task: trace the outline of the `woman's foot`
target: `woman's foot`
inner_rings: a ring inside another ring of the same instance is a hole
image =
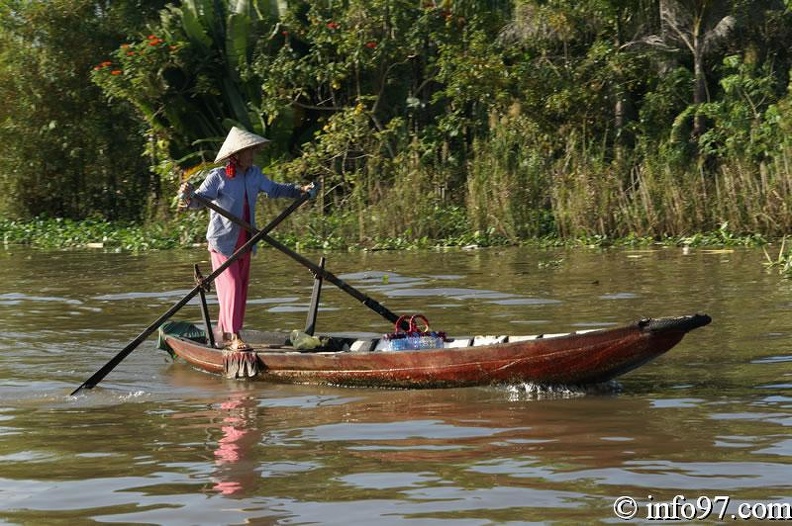
[[[245,342],[241,339],[238,333],[231,333],[230,338],[228,342],[225,346],[226,349],[233,351],[246,351],[251,350],[251,347]],[[225,333],[224,335],[224,344],[225,342]]]

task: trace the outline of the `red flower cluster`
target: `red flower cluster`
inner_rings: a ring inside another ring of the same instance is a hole
[[[99,71],[106,68],[110,68],[114,64],[110,61],[104,61],[99,64],[95,66],[94,66],[93,70],[95,71]],[[119,75],[123,72],[119,69],[112,69],[110,72],[111,75]]]
[[[369,41],[364,45],[368,48],[371,49],[375,49],[377,46],[377,42],[373,41]]]
[[[337,22],[333,21],[331,21],[326,24],[326,27],[332,30],[336,30],[340,28],[340,26]]]
[[[149,35],[148,38],[148,42],[149,46],[156,46],[162,44],[164,41],[155,35]]]
[[[105,61],[97,65],[93,68],[95,71],[102,70],[100,69],[106,68],[112,65],[112,62],[110,61]]]

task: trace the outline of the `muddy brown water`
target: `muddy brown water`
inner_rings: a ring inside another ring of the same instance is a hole
[[[782,512],[792,499],[792,282],[764,268],[762,250],[602,249],[541,250],[524,248],[327,254],[327,269],[396,312],[423,312],[435,329],[467,334],[548,333],[619,324],[650,316],[708,313],[714,323],[690,334],[668,354],[606,386],[585,390],[521,385],[426,391],[355,389],[229,381],[197,372],[156,349],[154,337],[145,341],[96,388],[70,398],[69,394],[192,288],[192,263],[210,269],[204,248],[134,254],[97,250],[45,251],[11,247],[0,253],[0,522],[7,524],[289,524],[464,525],[621,522],[620,512],[642,523],[663,513],[716,517]],[[312,284],[312,274],[272,250],[261,250],[254,260],[248,326],[289,330],[304,326]],[[390,324],[326,282],[318,320],[318,331],[391,332]],[[175,317],[200,321],[200,313],[194,301]]]

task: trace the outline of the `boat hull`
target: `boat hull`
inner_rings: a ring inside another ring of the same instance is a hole
[[[321,351],[301,352],[285,344],[288,336],[275,336],[270,343],[253,344],[256,366],[255,377],[261,380],[292,383],[393,388],[440,388],[525,383],[575,385],[596,384],[614,379],[658,357],[678,344],[689,331],[710,323],[710,316],[698,314],[671,318],[646,319],[626,326],[565,334],[530,337],[526,339],[513,337],[505,342],[472,346],[404,351]],[[227,360],[230,353],[161,329],[160,338],[173,354],[205,372],[222,375],[227,372]],[[345,340],[334,337],[336,342]]]

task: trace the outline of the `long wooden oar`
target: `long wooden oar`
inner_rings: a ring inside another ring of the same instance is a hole
[[[310,195],[306,193],[296,200],[261,230],[254,235],[225,262],[204,279],[204,283],[197,284],[188,294],[159,317],[99,370],[71,393],[72,397],[83,389],[90,389],[94,387],[137,347],[163,323],[191,300],[201,290],[205,283],[212,283],[224,270],[261,240],[282,221],[309,199]]]
[[[356,299],[372,310],[392,323],[396,323],[400,317],[375,300],[351,286],[330,272],[300,255],[266,234],[259,231],[247,222],[226,211],[200,195],[195,194],[191,197],[204,206],[214,211],[247,230],[255,236],[259,236],[264,241],[309,269],[316,275],[320,276]],[[409,322],[402,322],[405,330],[409,329]]]

